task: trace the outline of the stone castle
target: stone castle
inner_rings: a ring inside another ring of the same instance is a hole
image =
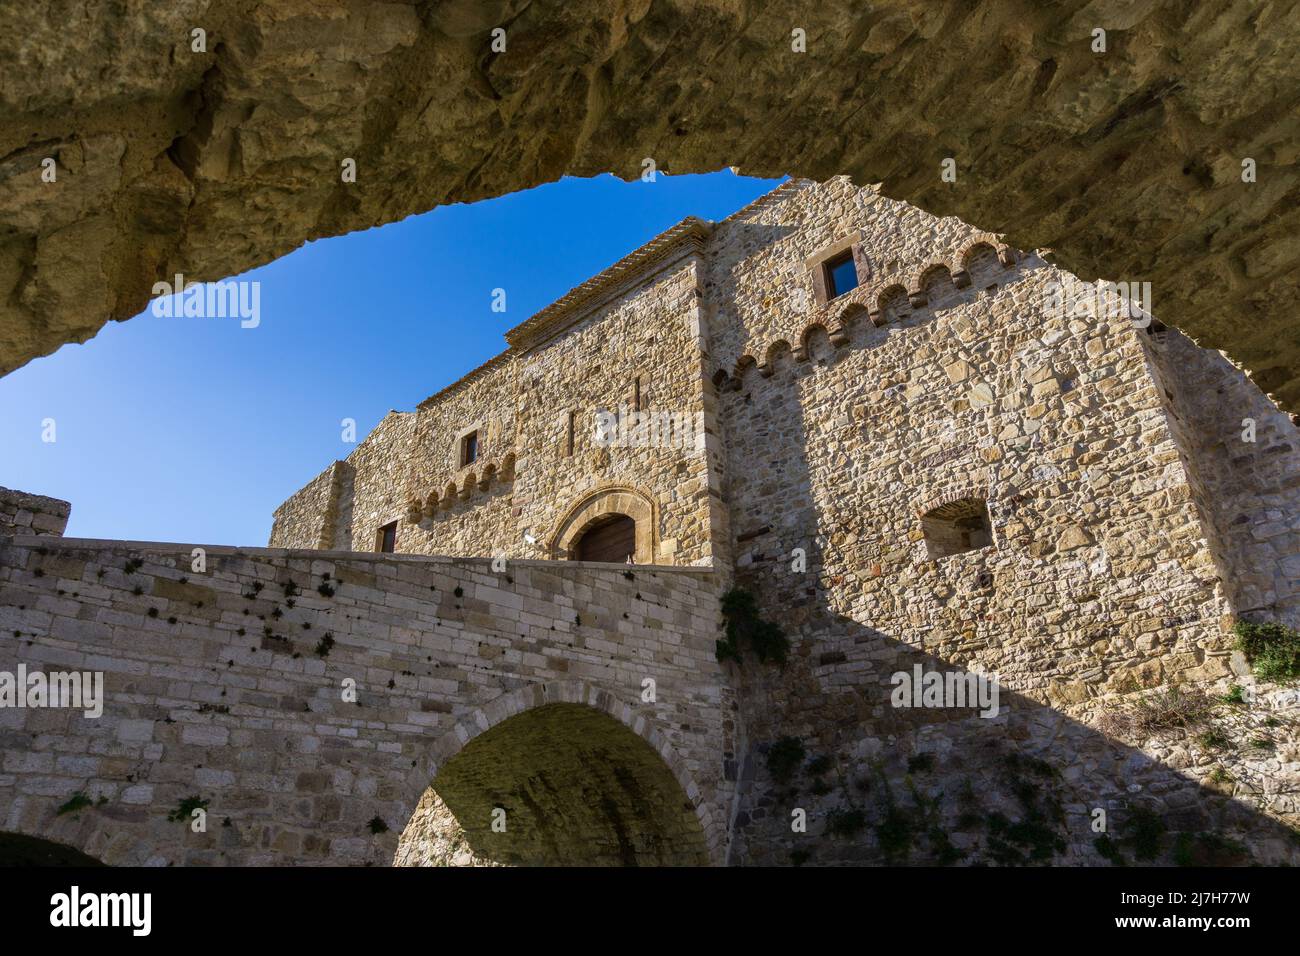
[[[142,809],[126,831],[109,820],[55,826],[79,850],[123,860],[452,862],[1102,863],[1111,858],[1295,861],[1300,772],[1295,691],[1255,680],[1229,632],[1239,618],[1300,624],[1300,438],[1295,425],[1231,363],[1151,317],[989,234],[838,180],[790,181],[717,224],[687,218],[507,333],[508,349],[407,412],[391,412],[364,441],[277,508],[268,549],[216,549],[210,583],[185,569],[189,547],[13,539],[0,580],[16,632],[54,637],[53,661],[74,661],[79,640],[138,650],[137,632],[158,632],[143,661],[98,653],[136,709],[116,739],[135,760],[177,761],[147,792],[104,771],[105,790],[140,808],[203,786],[248,813],[244,830],[186,843]],[[68,787],[31,733],[31,752],[0,777],[0,827],[35,833]],[[1130,719],[1150,695],[1225,695],[1249,686],[1252,706],[1215,710],[1215,739]],[[993,715],[968,707],[897,704],[898,673],[993,678],[1001,695]],[[359,712],[337,705],[332,683],[349,673],[381,699]],[[774,664],[737,637],[776,630],[789,642]],[[160,725],[159,697],[182,701],[179,730]],[[201,781],[180,766],[200,744],[207,758]],[[183,664],[161,623],[169,619],[190,651]],[[392,837],[359,834],[371,808]]]

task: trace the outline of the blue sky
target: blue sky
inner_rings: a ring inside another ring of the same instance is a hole
[[[506,347],[502,333],[687,215],[720,220],[776,185],[777,181],[738,177],[726,171],[702,176],[658,176],[655,182],[573,178],[480,203],[445,207],[378,228],[315,242],[241,277],[260,282],[260,325],[242,329],[238,318],[162,318],[147,311],[125,323],[111,323],[88,343],[67,346],[0,379],[0,486],[66,499],[73,503],[68,536],[262,546],[267,542],[273,508],[335,460],[356,447],[342,442],[340,420],[353,417],[360,441],[390,409],[412,410],[418,402]],[[507,311],[492,312],[492,289],[505,288]],[[54,442],[42,441],[46,419],[54,419]]]

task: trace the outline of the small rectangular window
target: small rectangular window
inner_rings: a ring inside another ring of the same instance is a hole
[[[378,551],[385,553],[395,553],[397,529],[398,522],[394,521],[380,528],[378,534]]]
[[[828,300],[833,299],[850,291],[858,286],[858,277],[851,249],[828,260],[824,265]]]
[[[460,461],[462,467],[466,466],[477,460],[479,448],[477,431],[473,431],[462,438]]]

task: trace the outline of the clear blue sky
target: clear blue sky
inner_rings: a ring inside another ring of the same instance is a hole
[[[0,485],[72,502],[68,536],[265,546],[275,506],[354,446],[341,441],[341,419],[356,419],[358,441],[391,409],[406,410],[506,347],[502,333],[687,215],[720,220],[777,184],[724,172],[624,183],[611,176],[566,180],[485,202],[445,207],[386,226],[312,243],[243,277],[261,282],[260,326],[242,329],[237,318],[160,318],[149,311],[0,378]],[[507,312],[491,311],[492,289],[506,289]],[[55,420],[55,442],[41,441],[44,419]]]

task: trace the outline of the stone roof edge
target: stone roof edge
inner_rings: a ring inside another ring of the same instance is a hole
[[[715,227],[695,216],[688,216],[573,289],[504,334],[510,347],[423,400],[415,407],[423,409],[459,391],[483,374],[503,365],[515,356],[569,326],[599,301],[651,267],[660,264],[681,243],[689,239],[706,239]],[[720,221],[727,222],[771,203],[784,200],[788,194],[816,184],[812,180],[791,178]]]
[[[506,338],[513,351],[525,351],[570,325],[630,282],[643,276],[653,267],[660,266],[681,244],[689,242],[700,244],[712,233],[712,224],[693,216],[688,216],[599,273],[585,281],[548,306],[506,333]]]
[[[514,356],[515,352],[514,348],[509,348],[489,359],[423,400],[416,406],[416,410],[420,410],[432,405],[436,401],[447,397],[461,390],[481,375],[503,365]]]
[[[730,222],[779,201],[783,201],[788,198],[787,194],[817,185],[815,181],[803,178],[791,178],[758,197],[730,215],[719,221],[719,225]]]

